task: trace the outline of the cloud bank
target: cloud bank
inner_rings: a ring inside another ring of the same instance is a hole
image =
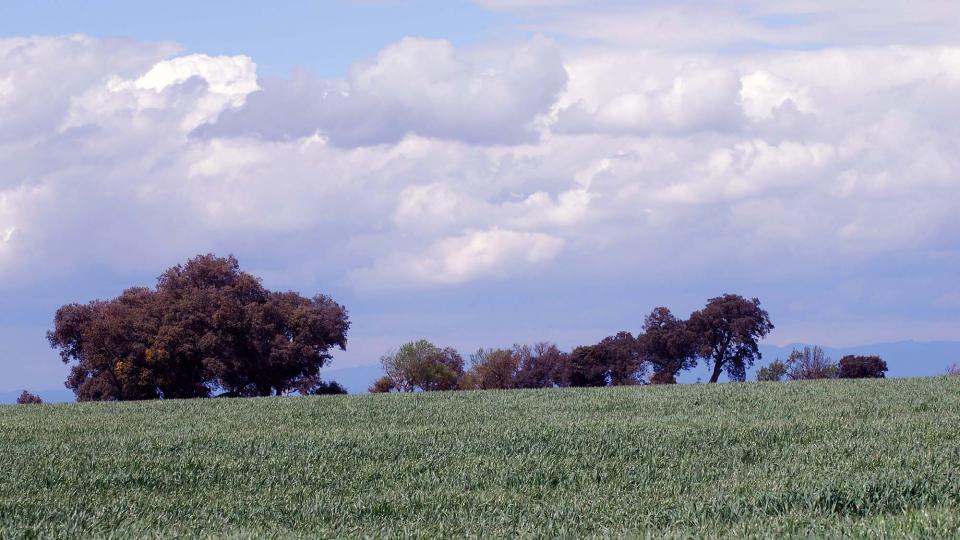
[[[806,49],[767,48],[705,52],[704,44],[729,43],[745,27],[749,36],[798,43],[833,35],[830,24],[819,19],[827,4],[790,2],[782,11],[814,22],[772,35],[759,3],[702,37],[681,33],[654,47],[643,30],[635,40],[610,17],[636,14],[622,4],[591,12],[601,26],[564,22],[586,9],[580,2],[498,2],[487,3],[500,10],[553,9],[553,23],[530,18],[530,26],[592,40],[585,44],[536,36],[526,40],[458,48],[443,40],[406,38],[357,63],[342,79],[324,80],[302,70],[284,78],[262,79],[252,58],[179,54],[174,46],[76,36],[0,39],[0,287],[28,287],[44,279],[105,267],[120,272],[152,271],[199,251],[252,253],[292,276],[308,275],[367,294],[547,280],[564,288],[600,280],[620,288],[644,280],[675,288],[737,284],[786,290],[775,301],[788,320],[810,310],[805,290],[832,297],[841,305],[823,317],[854,322],[867,309],[897,317],[909,305],[938,320],[959,320],[955,268],[960,267],[960,109],[960,48],[909,34],[924,18],[905,22],[903,45],[865,40]],[[660,31],[708,17],[654,5],[641,15]],[[730,7],[720,1],[714,7],[727,17]]]

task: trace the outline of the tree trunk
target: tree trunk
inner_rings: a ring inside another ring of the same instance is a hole
[[[718,361],[715,361],[714,369],[711,377],[709,383],[716,383],[721,375],[722,369],[722,363]]]

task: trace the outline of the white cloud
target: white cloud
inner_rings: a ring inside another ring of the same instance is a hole
[[[956,231],[960,229],[960,48],[888,46],[712,54],[558,44],[539,38],[521,44],[457,48],[444,41],[407,39],[356,65],[343,80],[323,81],[307,73],[272,81],[257,78],[253,58],[177,55],[170,46],[69,37],[0,40],[0,286],[16,287],[55,273],[74,275],[95,268],[150,272],[198,252],[214,250],[275,262],[276,271],[375,292],[407,287],[455,290],[474,282],[508,284],[524,276],[547,274],[563,286],[609,279],[615,288],[682,280],[684,290],[703,284],[777,282],[823,279],[858,267],[876,288],[890,282],[870,269],[957,253]],[[937,261],[912,272],[941,284]]]
[[[527,269],[555,258],[563,247],[565,240],[542,233],[522,232],[494,228],[486,231],[475,231],[434,241],[425,251],[417,253],[396,253],[376,260],[371,267],[358,270],[352,276],[355,283],[362,288],[414,287],[457,284],[485,277],[509,277],[524,273]]]
[[[750,118],[754,120],[764,120],[773,118],[779,110],[785,107],[789,107],[801,113],[808,114],[816,114],[817,110],[808,88],[779,77],[769,72],[760,70],[749,74],[742,77],[741,99],[744,112]]]
[[[156,113],[163,114],[165,121],[173,116],[179,117],[179,126],[186,133],[203,124],[215,120],[224,109],[243,106],[248,94],[257,90],[256,65],[246,56],[226,57],[213,57],[196,54],[158,62],[137,79],[127,79],[114,75],[102,85],[94,87],[72,100],[67,119],[60,127],[61,131],[87,125],[99,125],[110,121],[111,116],[120,115],[120,122],[126,122],[129,114],[135,115],[152,122],[157,120]]]
[[[727,130],[736,128],[741,122],[742,112],[739,104],[741,88],[739,77],[733,70],[696,63],[684,64],[676,77],[646,82],[663,85],[658,87],[633,89],[621,83],[615,87],[618,92],[598,99],[595,95],[566,95],[566,100],[577,99],[573,104],[560,110],[555,130],[569,132],[583,132],[598,131],[616,133],[681,133],[705,130]],[[607,81],[616,81],[619,77],[613,73],[603,73]],[[607,86],[604,93],[610,94],[611,86]]]
[[[565,84],[566,78],[558,48],[550,41],[537,37],[514,47],[459,50],[447,41],[407,38],[386,47],[373,59],[355,64],[344,81],[320,81],[301,71],[291,80],[266,81],[262,92],[252,95],[246,108],[225,115],[218,123],[199,131],[206,135],[255,135],[269,139],[281,140],[321,133],[339,146],[351,146],[393,143],[410,134],[482,144],[508,144],[536,140],[535,119],[548,111]]]

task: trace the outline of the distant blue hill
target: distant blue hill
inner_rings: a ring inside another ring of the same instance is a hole
[[[917,377],[943,375],[949,365],[960,362],[960,342],[954,341],[921,342],[904,341],[842,348],[823,347],[826,354],[836,360],[847,354],[870,355],[880,355],[887,363],[889,368],[888,377]],[[383,370],[379,364],[322,370],[324,379],[336,381],[345,386],[351,394],[364,393],[374,380],[382,376]],[[761,345],[762,360],[748,372],[748,380],[755,380],[756,370],[777,358],[785,359],[794,348],[803,348],[803,343],[781,347],[769,345]],[[71,391],[64,389],[53,389],[35,392],[48,402],[65,402],[75,400]],[[709,378],[709,370],[703,365],[681,375],[680,382],[685,383],[706,382]],[[14,403],[21,391],[9,392],[0,392],[0,403]]]

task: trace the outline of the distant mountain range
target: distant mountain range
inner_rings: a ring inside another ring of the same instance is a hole
[[[841,348],[823,347],[826,354],[836,360],[847,354],[870,355],[880,355],[887,363],[889,368],[888,377],[915,377],[943,375],[949,365],[960,362],[960,341],[945,341],[927,342],[903,341]],[[383,374],[382,367],[377,364],[323,370],[324,379],[338,381],[352,393],[364,393],[371,383]],[[785,359],[794,348],[803,348],[803,344],[781,346],[761,345],[763,359],[748,373],[748,379],[754,380],[756,370],[777,358]],[[35,392],[48,402],[73,401],[73,393],[65,389],[51,389]],[[706,381],[710,374],[704,365],[681,375],[680,382],[695,383],[699,380]],[[0,392],[0,403],[13,403],[20,394],[20,390]]]

